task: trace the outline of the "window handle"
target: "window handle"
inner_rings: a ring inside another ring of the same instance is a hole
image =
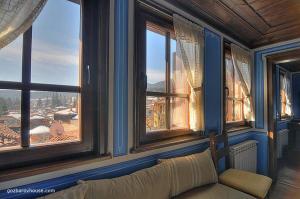
[[[89,86],[90,82],[90,65],[87,65],[87,83]]]

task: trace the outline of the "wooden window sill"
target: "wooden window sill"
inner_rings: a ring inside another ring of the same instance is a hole
[[[207,136],[200,135],[196,134],[188,134],[190,135],[185,135],[179,136],[172,138],[167,139],[158,141],[151,143],[147,144],[143,144],[131,150],[131,153],[138,153],[147,151],[171,146],[185,143],[203,139],[207,138]]]
[[[238,126],[236,127],[232,127],[228,129],[225,130],[226,133],[234,133],[240,131],[247,130],[248,129],[252,129],[252,127],[250,126]]]
[[[111,154],[108,154],[100,156],[92,155],[87,155],[83,157],[65,159],[65,160],[54,161],[50,163],[37,164],[33,166],[29,166],[18,168],[2,170],[0,172],[0,182],[2,182],[21,178],[28,177],[41,174],[47,173],[70,168],[87,164],[94,163],[94,162],[106,160],[111,158]]]

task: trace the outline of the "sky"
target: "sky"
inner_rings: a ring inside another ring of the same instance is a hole
[[[79,32],[80,28],[80,7],[79,5],[66,0],[48,0],[47,3],[38,17],[33,24],[32,51],[32,58],[31,81],[34,83],[43,83],[75,86],[79,85],[79,52],[80,36]],[[21,81],[22,59],[22,34],[14,41],[4,48],[0,49],[0,80],[5,81]]]
[[[147,78],[148,83],[152,83],[150,84],[156,83],[161,81],[165,81],[166,60],[165,59],[165,45],[166,41],[165,36],[151,31],[147,30],[146,34],[147,40],[146,38],[146,43],[147,49],[146,47],[147,54],[146,58]],[[173,54],[172,52],[176,52],[176,41],[172,39],[171,40],[171,55]],[[173,60],[171,57],[171,67],[172,65]]]

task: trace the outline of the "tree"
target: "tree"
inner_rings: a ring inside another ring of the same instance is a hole
[[[0,115],[2,115],[7,114],[8,110],[8,107],[5,99],[4,98],[0,98]]]

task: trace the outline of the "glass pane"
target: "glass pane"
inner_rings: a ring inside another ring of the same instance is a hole
[[[80,99],[80,95],[76,93],[55,92],[39,91],[31,91],[30,110],[30,140],[31,144],[52,143],[56,143],[70,141],[79,141],[81,136],[80,133],[80,109],[79,105]]]
[[[79,86],[79,64],[80,38],[80,5],[66,0],[60,0],[58,1],[48,1],[33,25],[32,50],[32,82],[37,83],[66,85]]]
[[[147,96],[146,99],[146,130],[147,132],[151,131],[155,131],[159,130],[166,129],[166,99],[163,97],[159,97]]]
[[[166,38],[163,34],[155,32],[151,30],[147,29],[146,34],[146,63],[147,85],[147,91],[158,92],[165,92],[166,90],[165,80],[166,76],[166,59],[165,52]]]
[[[188,129],[189,127],[189,104],[188,99],[184,98],[171,98],[170,104],[171,106],[170,112],[171,111],[170,115],[171,123],[171,129]]]
[[[244,95],[243,90],[242,84],[239,76],[237,70],[235,70],[235,82],[234,87],[235,85],[234,94],[235,98],[239,98],[239,99],[243,98]]]
[[[237,121],[242,121],[244,119],[243,114],[243,103],[240,101],[235,101],[234,108],[234,112],[235,116],[234,120]]]
[[[20,146],[21,141],[20,137],[21,125],[21,91],[13,90],[0,90],[0,150],[8,147],[19,146]]]
[[[171,92],[173,93],[182,94],[189,94],[190,87],[189,86],[187,76],[185,71],[184,66],[182,62],[178,56],[176,56],[176,41],[175,39],[171,39],[170,58],[171,59],[170,62],[171,66],[170,67],[171,88]]]
[[[228,88],[227,92],[227,96],[229,97],[233,97],[234,90],[233,85],[234,87],[233,82],[234,82],[233,77],[234,79],[234,73],[232,61],[230,57],[230,55],[226,54],[225,62],[226,66],[226,87]]]
[[[226,108],[226,121],[228,122],[232,122],[233,120],[233,100],[231,99],[227,99]]]
[[[19,37],[9,44],[0,50],[0,80],[3,81],[9,81],[20,82],[22,78],[22,41],[23,37],[19,35]]]

